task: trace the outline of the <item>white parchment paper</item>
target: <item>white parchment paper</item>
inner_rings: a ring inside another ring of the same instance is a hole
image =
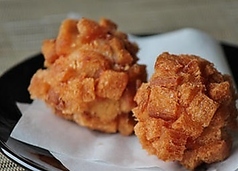
[[[49,108],[41,101],[35,100],[32,104],[22,110],[23,115],[12,132],[11,136],[19,140],[47,149],[68,168],[73,171],[80,170],[155,170],[184,171],[184,168],[174,162],[164,162],[151,155],[148,155],[146,151],[142,149],[137,137],[133,135],[128,137],[117,134],[106,134],[89,130],[74,123],[55,116]],[[216,68],[222,73],[231,74],[230,70],[226,61],[222,50],[218,42],[206,34],[200,31],[192,29],[185,29],[165,34],[146,37],[140,37],[130,36],[131,40],[136,42],[140,46],[140,51],[138,55],[140,59],[139,62],[147,65],[147,69],[150,77],[153,71],[153,67],[157,56],[164,51],[176,54],[192,54],[200,56],[214,63]],[[238,168],[238,164],[236,160],[238,153],[237,141],[235,141],[232,155],[225,161],[210,166],[209,170],[223,170],[232,171]]]

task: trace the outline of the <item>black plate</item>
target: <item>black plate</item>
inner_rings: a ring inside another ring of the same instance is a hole
[[[8,157],[19,164],[28,169],[35,170],[68,170],[46,150],[27,144],[21,142],[14,139],[10,137],[11,132],[21,116],[21,113],[17,107],[15,102],[31,103],[32,101],[27,90],[32,76],[38,69],[43,67],[44,57],[40,54],[34,56],[23,62],[17,65],[3,74],[0,79],[0,141],[1,151]]]
[[[31,77],[35,73],[37,69],[42,68],[44,60],[42,54],[38,54],[19,64],[14,67],[3,74],[0,79],[0,139],[1,151],[12,160],[29,169],[48,170],[68,170],[46,150],[23,143],[14,139],[10,137],[11,132],[21,116],[20,112],[16,105],[16,102],[30,103],[32,102],[29,96],[27,89],[29,85]],[[238,46],[221,43],[226,57],[229,64],[237,86],[238,84],[238,67],[236,66],[236,62],[238,54]]]

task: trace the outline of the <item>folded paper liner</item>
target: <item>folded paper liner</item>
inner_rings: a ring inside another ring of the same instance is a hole
[[[160,160],[155,156],[149,155],[142,148],[136,136],[123,136],[119,134],[107,134],[94,131],[88,129],[80,126],[70,121],[65,120],[53,114],[51,110],[41,100],[36,100],[27,107],[21,110],[22,116],[12,132],[11,137],[19,140],[48,150],[71,171],[84,170],[101,170],[105,171],[110,170],[152,170],[163,171],[167,170],[174,171],[184,171],[187,170],[175,162],[164,162]],[[188,28],[164,34],[143,37],[129,36],[130,40],[137,43],[140,47],[139,56],[139,63],[146,64],[149,77],[152,75],[155,61],[157,56],[163,52],[168,52],[174,54],[191,54],[200,56],[214,63],[216,68],[222,73],[231,74],[229,67],[219,43],[208,35],[198,30]],[[226,160],[222,162],[210,165],[209,170],[234,170],[238,168],[238,164],[236,160],[238,156],[238,140],[234,140],[234,144],[231,156]],[[22,104],[19,104],[19,108],[21,109]]]

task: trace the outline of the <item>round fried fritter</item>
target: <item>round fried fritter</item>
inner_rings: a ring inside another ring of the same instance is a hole
[[[105,19],[101,19],[99,23],[85,18],[78,20],[67,19],[62,24],[56,39],[47,40],[43,43],[42,50],[45,60],[45,69],[41,69],[37,71],[31,80],[29,90],[32,99],[43,99],[49,106],[53,108],[55,113],[67,119],[72,120],[81,125],[92,129],[110,133],[113,133],[118,131],[122,134],[127,135],[131,134],[134,130],[135,121],[131,111],[136,105],[133,99],[137,90],[141,83],[146,81],[147,76],[145,66],[137,64],[138,59],[137,56],[138,48],[136,44],[132,43],[128,40],[127,35],[117,30],[116,24],[109,20]]]
[[[165,161],[178,161],[187,168],[192,170],[202,163],[211,163],[223,160],[229,156],[232,144],[230,132],[236,125],[237,110],[235,103],[237,97],[230,76],[220,74],[215,68],[213,64],[206,60],[196,56],[190,55],[174,55],[167,53],[162,53],[157,59],[155,66],[155,70],[151,78],[148,83],[143,83],[137,92],[135,99],[138,105],[133,112],[138,121],[135,127],[135,133],[144,148],[150,153]]]

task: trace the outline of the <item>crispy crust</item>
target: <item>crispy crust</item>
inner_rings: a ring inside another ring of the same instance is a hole
[[[42,47],[42,52],[45,58],[45,65],[46,69],[41,69],[37,71],[31,80],[29,90],[32,99],[38,98],[44,100],[54,111],[54,113],[67,119],[72,120],[81,125],[92,129],[110,133],[119,132],[124,135],[132,134],[135,123],[131,110],[136,104],[133,99],[136,92],[141,83],[146,81],[146,73],[145,66],[137,64],[138,59],[136,55],[138,51],[138,46],[127,39],[127,35],[117,30],[117,25],[111,21],[106,19],[101,19],[99,23],[85,18],[78,20],[74,20],[68,19],[64,21],[60,27],[57,39],[45,40]]]
[[[151,154],[157,155],[161,159],[165,161],[178,161],[187,168],[192,170],[203,163],[211,163],[220,161],[226,159],[230,153],[232,143],[229,131],[236,127],[237,110],[235,105],[236,95],[230,77],[220,73],[214,68],[213,64],[199,57],[191,55],[174,55],[167,53],[162,53],[157,59],[153,76],[148,83],[143,83],[137,92],[135,99],[138,105],[133,111],[138,121],[135,127],[135,133],[138,137],[143,147]]]

